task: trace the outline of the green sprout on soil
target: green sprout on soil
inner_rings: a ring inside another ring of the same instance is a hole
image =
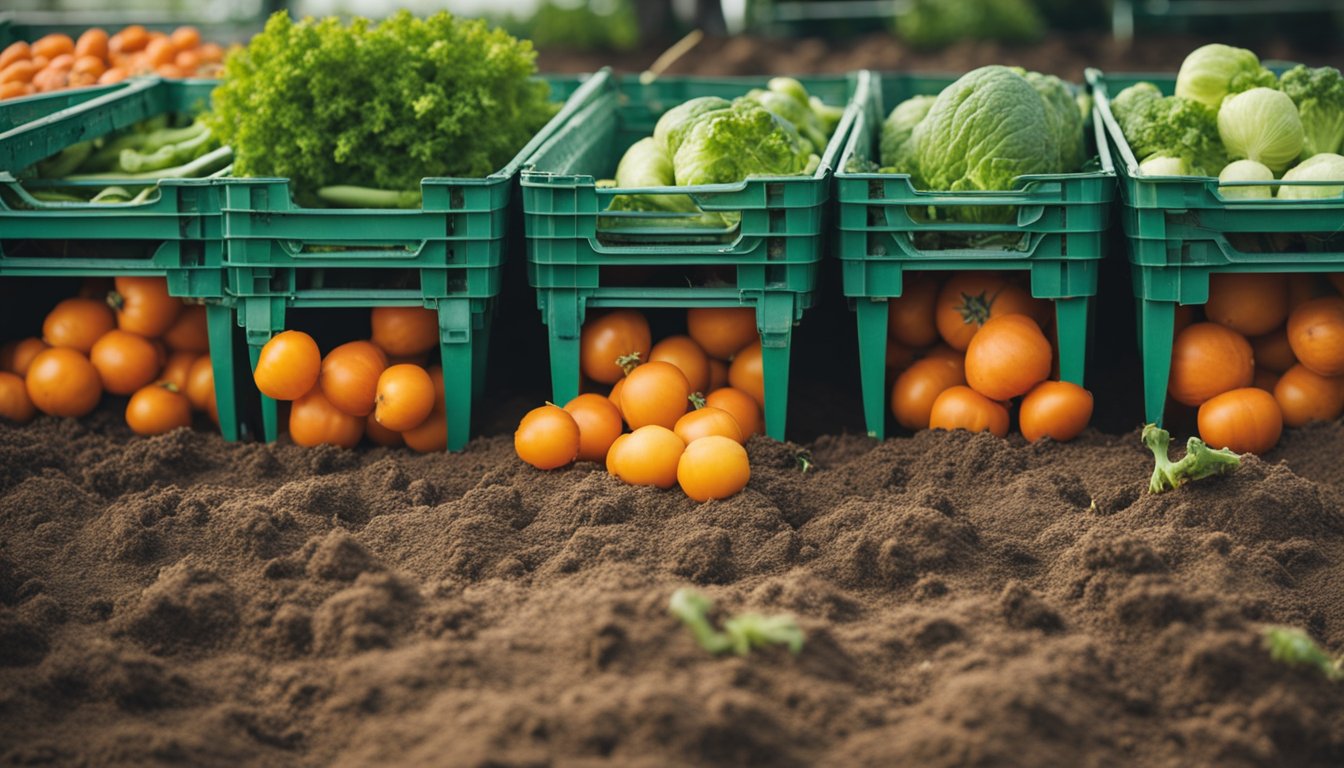
[[[795,455],[795,459],[800,471],[804,474],[815,469],[815,464],[809,451],[805,450],[800,450]]]
[[[1153,453],[1155,460],[1155,468],[1150,480],[1149,491],[1154,494],[1176,489],[1188,481],[1197,480],[1231,471],[1240,465],[1240,456],[1229,449],[1214,450],[1197,437],[1190,437],[1187,443],[1187,454],[1178,462],[1170,462],[1169,455],[1170,434],[1154,424],[1144,426],[1142,441]]]
[[[681,588],[674,593],[669,603],[669,611],[686,625],[702,648],[715,655],[730,651],[744,657],[754,648],[763,648],[770,645],[784,645],[794,654],[800,653],[806,637],[791,615],[783,614],[768,616],[755,613],[746,613],[731,617],[724,622],[722,631],[715,630],[708,617],[713,607],[712,601],[707,597],[691,589]]]
[[[1331,682],[1344,679],[1344,658],[1332,659],[1304,630],[1287,627],[1268,627],[1263,634],[1265,647],[1270,651],[1271,658],[1275,661],[1294,666],[1301,665],[1315,667]]]

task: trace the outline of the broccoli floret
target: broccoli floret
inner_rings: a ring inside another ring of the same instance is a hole
[[[1139,162],[1157,155],[1185,160],[1197,175],[1215,175],[1227,162],[1226,151],[1219,135],[1216,112],[1197,101],[1175,96],[1164,97],[1152,84],[1140,83],[1121,92],[1112,103],[1112,111]]]
[[[1331,67],[1311,68],[1300,65],[1284,73],[1280,82],[1282,90],[1291,98],[1298,109],[1304,131],[1304,145],[1302,159],[1321,153],[1338,153],[1344,142],[1344,79],[1339,70]]]

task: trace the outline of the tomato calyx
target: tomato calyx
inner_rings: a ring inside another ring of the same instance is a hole
[[[961,317],[964,324],[983,325],[990,317],[992,306],[1000,291],[988,296],[986,291],[974,295],[962,292],[961,296],[962,300],[955,308],[957,312]]]
[[[640,352],[634,352],[618,357],[615,361],[616,365],[622,368],[625,375],[628,375],[642,362]]]
[[[181,391],[176,383],[169,381],[160,381],[155,385],[173,393],[180,393]]]
[[[706,399],[704,394],[700,392],[694,392],[687,397],[695,411],[706,407]]]
[[[125,298],[118,292],[114,290],[107,293],[106,302],[113,310],[120,312],[125,306]]]

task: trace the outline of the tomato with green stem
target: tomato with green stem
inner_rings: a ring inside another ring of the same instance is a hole
[[[626,374],[627,370],[640,363],[648,361],[651,348],[651,333],[644,315],[634,310],[617,310],[588,320],[582,327],[580,342],[580,365],[583,375],[598,383],[613,384]]]
[[[993,317],[1008,314],[1023,314],[1033,318],[1042,328],[1049,324],[1050,304],[1033,298],[1030,293],[1003,275],[984,272],[961,272],[952,276],[942,287],[937,298],[935,320],[939,334],[946,343],[955,350],[964,351],[983,324]]]

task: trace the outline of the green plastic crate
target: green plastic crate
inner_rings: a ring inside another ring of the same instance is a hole
[[[1032,296],[1055,301],[1061,378],[1083,385],[1091,297],[1095,295],[1114,198],[1115,176],[1106,135],[1099,121],[1088,121],[1089,149],[1098,153],[1080,173],[1021,176],[1014,190],[985,192],[941,192],[916,190],[908,175],[847,171],[854,158],[877,161],[881,124],[892,107],[911,96],[940,93],[957,76],[874,74],[874,88],[845,146],[835,178],[839,208],[836,251],[842,262],[843,290],[854,306],[858,331],[863,408],[869,435],[882,439],[886,423],[886,359],[888,300],[902,296],[906,271],[1029,270]],[[962,205],[1014,209],[1007,224],[940,222],[934,215]],[[933,249],[934,239],[960,233],[1012,236],[1015,247],[976,248],[960,241],[957,247]]]
[[[8,99],[0,100],[0,132],[4,132],[45,116],[83,103],[103,95],[121,90],[129,85],[131,81],[124,81],[114,84],[75,88]]]
[[[481,395],[493,299],[500,290],[501,267],[511,237],[518,232],[515,177],[526,158],[603,89],[610,72],[605,69],[589,77],[550,78],[557,96],[565,96],[563,108],[507,165],[485,178],[432,178],[422,180],[423,205],[420,209],[303,209],[293,199],[286,179],[224,179],[220,181],[229,290],[254,368],[263,345],[285,326],[286,309],[393,306],[421,306],[439,312],[449,450],[460,450],[470,438],[471,404]],[[263,437],[273,441],[279,430],[276,402],[262,397]],[[379,276],[414,274],[413,284],[389,288]],[[346,279],[358,272],[360,280]]]
[[[1344,198],[1321,200],[1223,199],[1217,178],[1138,176],[1138,162],[1110,110],[1109,94],[1141,81],[1151,82],[1168,95],[1174,91],[1174,74],[1123,74],[1110,76],[1091,68],[1086,72],[1095,104],[1110,137],[1120,184],[1123,226],[1126,236],[1139,323],[1138,331],[1143,361],[1145,417],[1150,423],[1161,423],[1167,394],[1177,304],[1203,304],[1208,300],[1209,276],[1215,273],[1344,272],[1344,246],[1338,238],[1317,250],[1262,252],[1237,248],[1239,235],[1256,234],[1337,233],[1344,222]],[[1240,186],[1322,186],[1330,182],[1276,182],[1249,184],[1241,181]]]
[[[597,180],[612,178],[621,156],[633,142],[650,135],[663,112],[693,97],[716,96],[732,99],[767,83],[767,78],[713,78],[669,77],[642,84],[637,77],[612,78],[596,98],[529,159],[521,177],[531,285],[537,290],[538,306],[548,328],[553,398],[562,404],[579,393],[579,338],[589,308],[753,307],[763,346],[766,432],[775,439],[784,439],[792,327],[813,302],[830,197],[829,179],[848,129],[858,117],[869,88],[868,72],[843,76],[799,78],[809,92],[831,105],[847,105],[842,119],[821,157],[819,168],[810,176],[754,178],[736,184],[629,189],[597,186]],[[663,215],[605,212],[613,196],[618,195],[689,194],[705,212],[740,212],[740,220],[732,229],[667,227]],[[705,267],[732,274],[723,284],[660,286],[623,284],[604,270],[626,267],[653,269]]]

